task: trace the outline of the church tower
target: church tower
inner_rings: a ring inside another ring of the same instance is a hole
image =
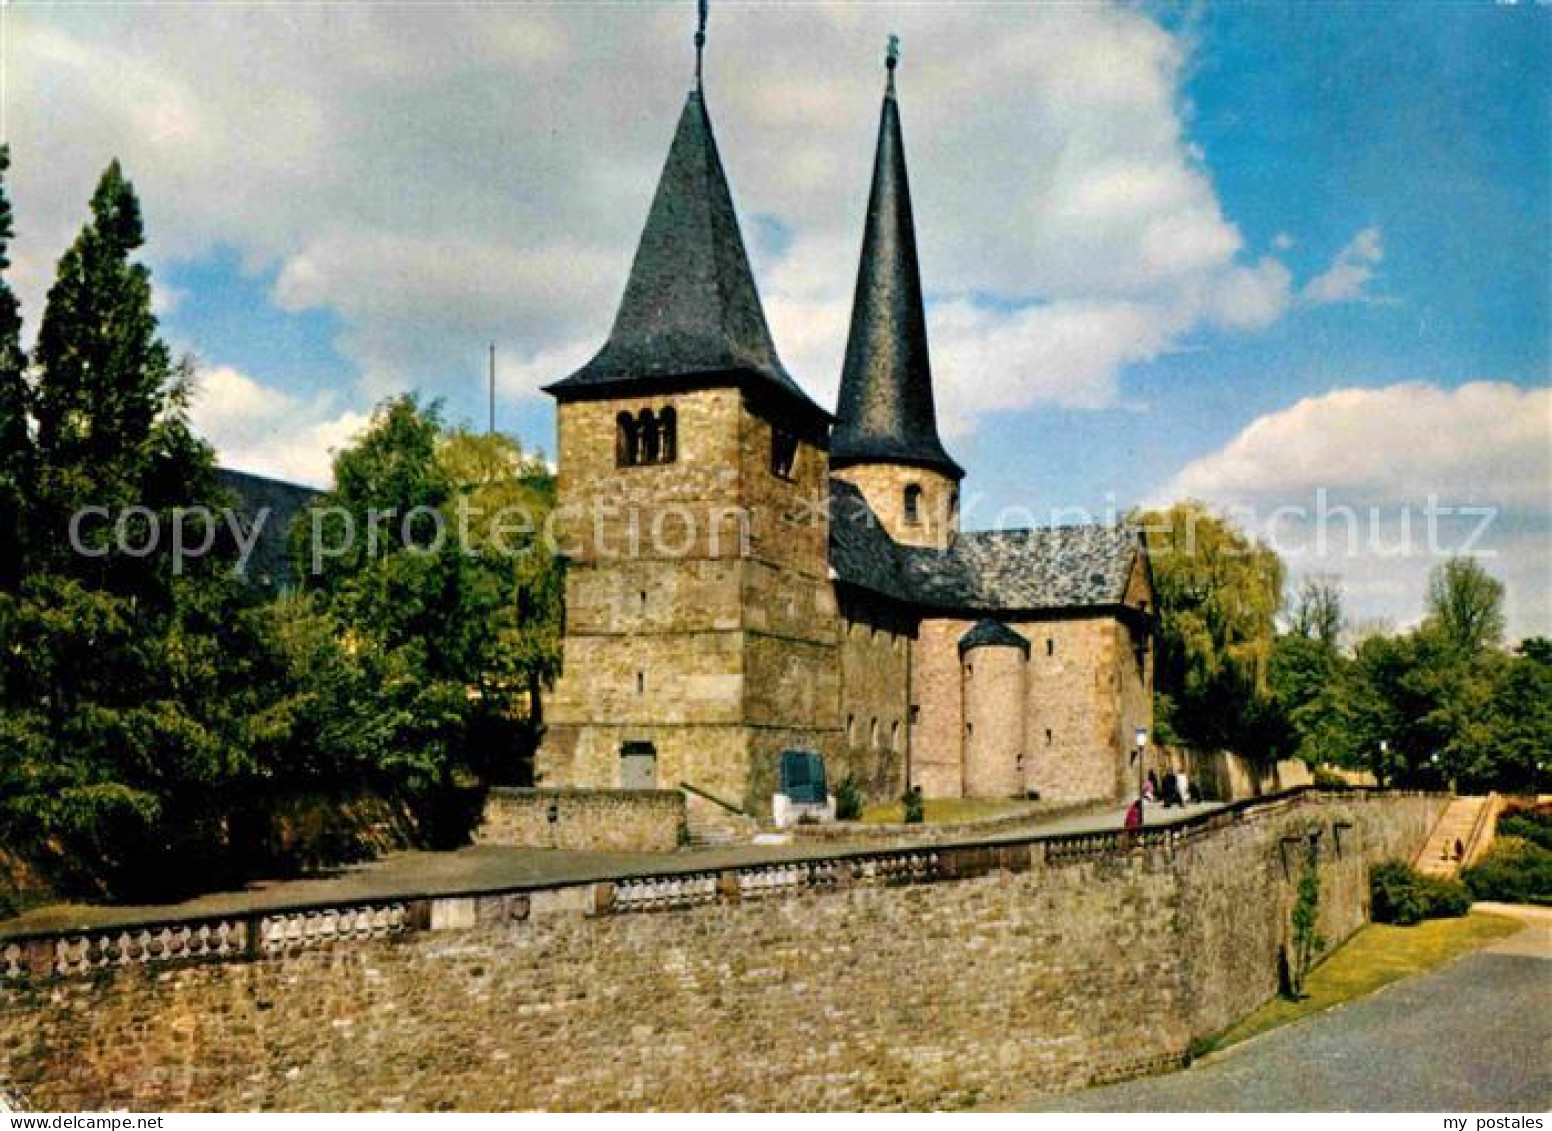
[[[751,812],[768,809],[781,748],[827,745],[839,729],[835,599],[827,574],[828,415],[797,386],[777,355],[749,264],[700,81],[704,21],[697,35],[696,79],[678,123],[608,340],[586,366],[546,389],[557,401],[560,510],[567,575],[563,673],[547,711],[548,730],[535,767],[542,786],[677,789],[684,784]]]
[[[945,450],[938,436],[924,309],[895,78],[898,56],[897,41],[891,36],[887,60],[888,74],[835,426],[831,438],[831,466],[834,474],[860,489],[890,535],[899,543],[943,549],[951,544],[958,531],[958,486],[965,473]]]

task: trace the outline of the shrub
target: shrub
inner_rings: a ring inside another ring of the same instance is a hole
[[[1499,837],[1474,865],[1464,870],[1462,877],[1472,894],[1479,899],[1515,903],[1528,903],[1546,906],[1552,905],[1552,852],[1529,840],[1518,837]]]
[[[907,789],[902,797],[902,801],[904,813],[904,823],[909,824],[922,823],[925,818],[925,811],[923,795],[919,786],[912,786]]]
[[[1371,912],[1374,922],[1409,925],[1431,918],[1459,917],[1470,909],[1473,894],[1459,881],[1426,876],[1402,861],[1388,861],[1377,865],[1370,872]]]
[[[1314,788],[1319,790],[1339,792],[1351,789],[1351,785],[1345,778],[1335,771],[1325,767],[1319,767],[1313,770],[1312,781]]]
[[[1291,915],[1292,953],[1289,957],[1288,972],[1289,997],[1296,1000],[1303,996],[1304,982],[1326,940],[1318,931],[1320,896],[1319,875],[1313,842],[1299,883]]]
[[[836,819],[841,820],[855,820],[861,816],[863,806],[861,793],[853,777],[848,775],[836,786]]]
[[[1496,827],[1498,836],[1524,839],[1546,850],[1552,851],[1552,804],[1520,805],[1507,807],[1499,818]]]

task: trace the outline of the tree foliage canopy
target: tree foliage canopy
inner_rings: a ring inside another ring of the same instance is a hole
[[[299,591],[272,597],[238,577],[225,550],[174,564],[165,535],[175,508],[222,505],[210,449],[187,424],[194,363],[173,361],[151,310],[150,272],[134,258],[144,239],[139,201],[116,161],[106,170],[91,199],[89,221],[60,261],[31,361],[21,352],[18,304],[0,274],[0,510],[14,551],[0,580],[0,842],[22,849],[64,892],[158,899],[287,866],[276,854],[276,815],[297,796],[349,800],[364,790],[408,810],[426,843],[457,839],[468,815],[452,807],[475,772],[495,763],[520,773],[536,732],[529,704],[557,665],[559,582],[555,558],[531,535],[516,558],[495,554],[490,529],[476,526],[466,553],[455,539],[424,553],[424,529],[458,513],[458,499],[523,501],[542,527],[554,497],[550,478],[510,440],[452,432],[411,398],[389,402],[336,462],[337,485],[322,501],[360,534]],[[144,554],[119,545],[112,518],[130,507],[136,544],[159,527],[164,539]],[[70,545],[71,518],[91,506],[109,518],[81,528],[82,546]],[[358,851],[344,832],[324,830],[333,860]],[[0,181],[0,270],[11,233],[10,210]],[[344,805],[324,807],[342,828]]]

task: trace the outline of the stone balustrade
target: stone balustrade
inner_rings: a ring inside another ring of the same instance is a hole
[[[542,893],[542,907],[594,916],[678,910],[709,904],[764,900],[849,887],[924,884],[970,878],[991,872],[1064,867],[1144,853],[1170,858],[1183,846],[1233,826],[1270,820],[1294,808],[1327,799],[1355,803],[1410,794],[1355,791],[1331,795],[1300,788],[1283,794],[1241,802],[1161,826],[1122,830],[1027,836],[972,843],[939,844],[875,850],[840,850],[819,858],[771,861],[714,870],[667,872],[529,892],[525,889],[269,911],[246,916],[139,924],[100,930],[71,930],[0,939],[0,984],[38,978],[79,976],[114,967],[213,960],[240,961],[277,958],[319,947],[382,941],[426,930],[466,928],[528,918],[532,901]]]

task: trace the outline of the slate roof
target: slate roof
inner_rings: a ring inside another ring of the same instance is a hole
[[[1141,543],[1140,532],[1128,526],[1091,525],[961,533],[948,551],[901,546],[891,539],[859,491],[847,482],[831,479],[830,565],[838,580],[915,606],[946,610],[984,612],[1079,608],[1121,604]]]
[[[702,94],[692,90],[681,114],[608,340],[587,365],[545,389],[560,400],[619,392],[621,386],[734,382],[770,391],[803,414],[828,421],[830,415],[813,402],[788,373],[777,355],[749,264],[729,188]]]
[[[1001,622],[990,619],[982,619],[961,637],[958,643],[958,649],[961,655],[974,648],[985,646],[1006,646],[1019,647],[1026,655],[1030,649],[1030,643],[1025,637]]]
[[[863,462],[896,462],[932,468],[959,480],[965,473],[943,448],[937,429],[925,316],[905,156],[891,60],[889,85],[882,106],[873,176],[834,430],[831,439],[831,462],[835,468]]]
[[[215,474],[217,484],[234,496],[235,508],[246,532],[251,531],[259,515],[264,515],[264,521],[246,566],[245,580],[271,592],[293,586],[294,574],[288,548],[289,532],[293,519],[310,505],[321,493],[313,488],[231,469],[217,468]]]

